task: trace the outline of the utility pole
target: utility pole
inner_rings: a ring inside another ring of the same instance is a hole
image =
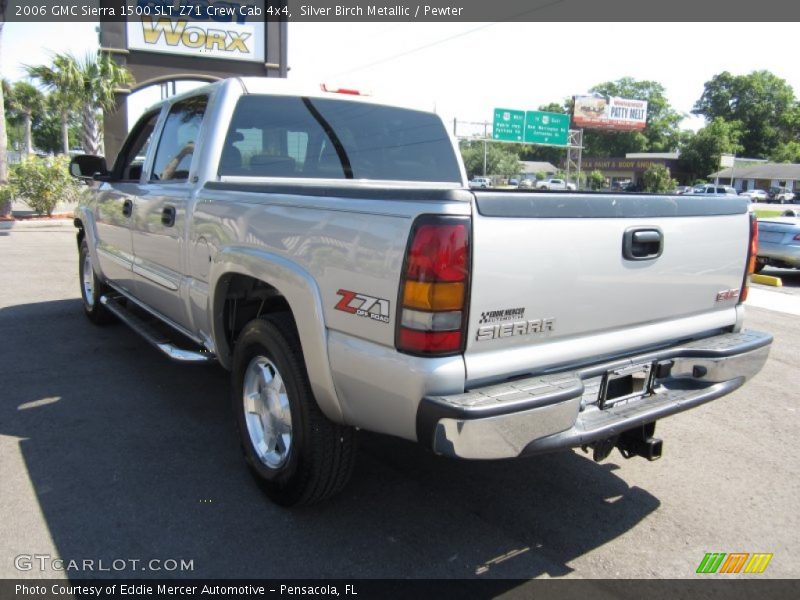
[[[487,145],[488,127],[488,122],[484,122],[483,148],[484,149],[483,166],[483,176],[486,176],[487,166],[488,144]]]

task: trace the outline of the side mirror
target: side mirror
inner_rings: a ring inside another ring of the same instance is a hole
[[[103,157],[91,155],[79,155],[72,158],[69,168],[72,176],[78,178],[85,179],[106,178],[109,174],[105,158]]]

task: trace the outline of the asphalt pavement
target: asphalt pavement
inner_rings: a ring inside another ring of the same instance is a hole
[[[66,225],[0,229],[0,578],[65,576],[48,559],[77,560],[84,570],[66,572],[69,576],[399,578],[691,578],[706,552],[767,552],[775,555],[762,577],[796,578],[800,573],[800,454],[793,445],[798,423],[800,322],[793,313],[749,307],[747,326],[774,333],[775,341],[768,364],[758,376],[735,394],[658,423],[657,435],[664,440],[664,457],[655,463],[613,455],[597,465],[578,450],[521,460],[478,463],[439,458],[413,443],[362,432],[355,475],[344,493],[324,505],[292,511],[267,502],[242,464],[229,405],[227,373],[215,366],[189,367],[168,362],[122,325],[96,327],[83,317],[78,293],[77,252],[73,230]],[[758,294],[788,294],[759,286]],[[124,567],[100,572],[99,565]]]

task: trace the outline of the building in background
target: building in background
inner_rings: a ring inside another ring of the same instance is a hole
[[[543,173],[546,179],[547,178],[554,176],[558,170],[554,165],[548,162],[536,161],[520,161],[521,169],[519,176],[520,179],[528,179],[535,180],[537,173]]]
[[[723,169],[708,176],[713,180],[718,179],[720,184],[732,185],[739,191],[757,189],[768,190],[772,188],[786,188],[792,191],[800,190],[800,164],[792,163],[776,163],[762,162],[754,164],[751,160],[748,164],[740,165],[738,158],[734,167]]]
[[[681,184],[687,183],[688,174],[683,172],[680,164],[678,151],[670,153],[628,153],[624,158],[620,157],[598,158],[586,157],[582,159],[581,171],[587,174],[595,170],[600,171],[605,176],[608,187],[618,187],[629,184],[636,186],[641,183],[642,174],[650,168],[657,165],[664,166],[669,170],[671,177],[675,179]]]

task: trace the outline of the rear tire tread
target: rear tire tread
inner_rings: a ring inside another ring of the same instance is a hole
[[[306,430],[303,434],[308,449],[296,449],[304,455],[296,466],[297,471],[289,475],[289,481],[281,483],[259,479],[266,493],[279,504],[287,506],[311,505],[325,500],[341,491],[350,479],[354,467],[356,438],[354,429],[330,421],[322,412],[314,398],[306,370],[299,337],[294,327],[290,313],[276,313],[251,322],[243,330],[240,339],[255,327],[273,337],[285,351],[285,357],[290,364],[290,369],[299,388],[298,404],[302,413],[300,421],[306,423]],[[252,458],[246,453],[249,466],[258,474],[258,470],[252,463]],[[237,374],[241,369],[240,363],[233,371]]]

